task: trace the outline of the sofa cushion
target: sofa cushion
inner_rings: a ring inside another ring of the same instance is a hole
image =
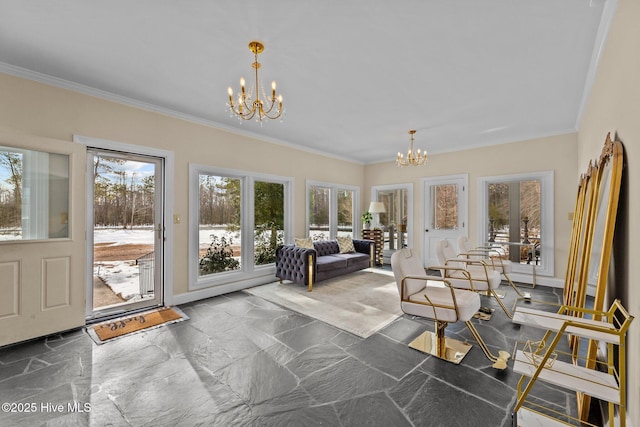
[[[296,238],[294,239],[295,243],[295,246],[305,248],[315,249],[311,238],[309,237],[307,238]]]
[[[325,271],[337,269],[342,268],[346,268],[348,264],[348,260],[346,258],[338,256],[337,255],[331,255],[319,256],[316,258],[317,272]]]
[[[357,263],[363,262],[369,262],[370,258],[368,254],[364,254],[355,252],[357,253],[341,254],[332,255],[332,257],[340,258],[346,260],[347,266],[351,266]]]
[[[339,248],[338,244],[336,240],[323,240],[314,242],[314,247],[317,252],[317,256],[320,257],[327,255],[338,254],[339,252]]]
[[[336,239],[338,243],[339,247],[339,252],[342,254],[355,252],[353,241],[351,237],[352,236],[337,236]]]

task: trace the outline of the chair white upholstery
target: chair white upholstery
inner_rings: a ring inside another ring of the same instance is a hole
[[[509,276],[512,271],[512,261],[504,259],[505,254],[502,248],[496,247],[473,247],[466,236],[459,236],[457,242],[459,251],[458,255],[459,257],[475,259],[483,259],[487,260],[487,264],[502,275],[521,298],[530,298],[530,294],[525,295],[517,288]]]
[[[401,300],[401,309],[405,313],[434,320],[436,324],[435,333],[425,332],[415,339],[409,346],[454,363],[459,363],[472,346],[450,338],[446,338],[444,332],[448,323],[463,321],[476,340],[488,359],[494,362],[494,367],[498,369],[506,369],[506,362],[510,356],[507,352],[499,352],[498,358],[492,354],[477,331],[471,320],[480,307],[480,298],[477,293],[467,290],[453,288],[449,281],[440,277],[427,275],[426,271],[420,257],[415,254],[412,249],[401,249],[392,254],[391,261],[392,270],[398,287]]]
[[[452,243],[445,239],[443,239],[436,244],[436,252],[439,264],[438,266],[431,266],[428,268],[439,269],[443,278],[448,279],[454,288],[488,292],[497,302],[508,317],[512,319],[513,315],[509,310],[502,302],[500,298],[495,291],[499,286],[501,282],[500,273],[482,260],[469,258],[459,258],[457,252]]]
[[[412,249],[404,249],[393,253],[391,260],[391,265],[401,298],[401,307],[403,312],[427,318],[441,320],[446,322],[469,321],[480,308],[480,299],[478,294],[460,289],[452,289],[442,282],[442,278],[435,276],[428,276],[419,257],[414,255]],[[425,305],[425,293],[434,305]],[[457,304],[457,311],[453,301],[454,297]]]

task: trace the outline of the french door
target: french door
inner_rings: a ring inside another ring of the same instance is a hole
[[[163,190],[164,164],[162,158],[145,155],[89,148],[87,152],[89,197],[87,205],[88,230],[93,230],[89,237],[86,311],[88,320],[120,315],[126,312],[163,305],[163,297],[165,218],[163,206]]]
[[[0,346],[6,345],[84,325],[84,288],[82,278],[84,267],[83,251],[85,226],[83,208],[85,201],[83,175],[85,160],[83,148],[70,142],[0,131]]]
[[[427,178],[423,180],[424,221],[423,225],[424,231],[423,250],[425,266],[434,265],[439,265],[435,248],[438,241],[446,239],[457,245],[456,241],[458,237],[467,235],[468,221],[467,191],[468,185],[468,175],[458,175]]]

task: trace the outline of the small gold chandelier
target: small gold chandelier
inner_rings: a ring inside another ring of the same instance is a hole
[[[231,116],[236,115],[239,119],[246,120],[250,120],[255,117],[257,122],[262,124],[263,118],[276,119],[280,117],[284,111],[283,106],[282,95],[276,96],[276,83],[274,80],[271,86],[272,90],[270,98],[267,98],[264,92],[264,88],[259,89],[260,83],[258,76],[258,71],[261,65],[258,61],[258,55],[264,51],[264,44],[258,41],[251,41],[248,46],[255,59],[251,66],[255,71],[255,89],[254,93],[247,93],[245,89],[245,81],[243,77],[240,79],[241,91],[238,95],[237,104],[234,103],[233,96],[233,91],[231,87],[228,88],[229,100],[227,107]],[[260,90],[262,93],[262,100],[260,97]]]
[[[410,138],[410,147],[407,153],[406,160],[401,152],[398,152],[396,164],[401,167],[412,165],[417,166],[422,165],[426,162],[427,158],[427,154],[426,149],[423,153],[419,148],[416,153],[414,150],[414,135],[416,132],[416,130],[409,130]]]

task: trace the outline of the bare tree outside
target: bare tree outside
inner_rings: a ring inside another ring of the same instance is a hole
[[[104,156],[94,156],[94,227],[119,227],[125,229],[132,229],[136,226],[152,226],[154,222],[153,214],[155,185],[153,175],[143,176],[130,171],[126,164],[127,160]]]
[[[458,226],[458,205],[457,201],[458,197],[458,186],[455,184],[444,184],[434,186],[434,227],[437,229],[456,229]]]
[[[22,169],[23,171],[22,156],[20,153],[3,150],[0,153],[0,230],[10,233],[21,227],[22,185]]]

